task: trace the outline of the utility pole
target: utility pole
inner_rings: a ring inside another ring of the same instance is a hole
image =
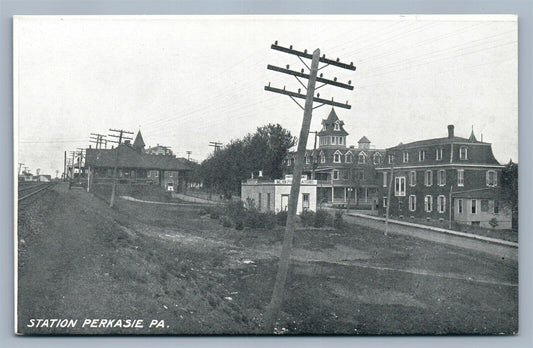
[[[105,139],[106,135],[101,134],[97,133],[90,133],[90,141],[91,143],[95,143],[96,146],[94,147],[97,149],[101,149],[104,142],[104,140],[107,145],[107,140]]]
[[[123,140],[133,140],[133,137],[125,137],[124,134],[134,134],[134,132],[130,132],[123,130],[109,129],[109,131],[120,134],[119,135],[115,134],[109,134],[110,137],[118,138],[118,140],[109,140],[109,141],[117,144],[115,151],[115,163],[113,173],[113,182],[111,195],[109,207],[112,208],[114,204],[115,196],[116,192],[117,176],[117,169],[119,162],[119,153],[120,149],[119,147]]]
[[[389,211],[391,203],[391,196],[393,181],[394,170],[394,166],[395,156],[393,151],[392,154],[389,154],[389,160],[391,164],[390,173],[388,192],[387,199],[386,213],[385,226],[385,235],[388,235],[389,219]]]
[[[192,153],[192,151],[186,151],[187,156],[187,160],[190,161],[190,156]]]
[[[311,131],[308,133],[314,133],[315,135],[314,139],[313,154],[312,159],[312,163],[311,180],[315,180],[315,172],[317,165],[316,157],[316,153],[317,137],[318,131]]]
[[[310,73],[304,73],[304,68],[300,72],[289,70],[289,65],[284,68],[268,65],[267,69],[294,76],[306,90],[306,95],[299,92],[292,92],[285,89],[275,88],[269,85],[264,87],[266,91],[287,95],[304,111],[302,125],[299,137],[292,182],[289,198],[285,234],[279,263],[279,267],[270,303],[265,316],[265,329],[269,334],[273,333],[275,325],[283,300],[284,290],[288,272],[295,227],[295,220],[300,188],[300,181],[304,163],[304,158],[312,116],[313,109],[327,104],[343,108],[350,109],[351,105],[336,102],[332,99],[320,99],[319,94],[315,97],[316,82],[323,83],[319,88],[325,85],[330,85],[352,90],[351,81],[347,84],[336,82],[337,78],[330,80],[317,76],[318,70],[328,65],[332,65],[350,70],[356,70],[352,62],[349,66],[336,60],[327,59],[324,55],[320,58],[320,49],[316,49],[312,55],[307,53],[307,49],[303,52],[280,46],[277,41],[271,47],[272,49],[297,56],[300,61],[307,67]],[[305,107],[301,106],[295,98],[305,99]],[[309,67],[302,58],[311,59],[311,66]],[[307,87],[299,78],[308,79]],[[326,64],[319,69],[319,62]],[[321,103],[314,108],[314,102]]]
[[[67,151],[64,151],[64,166],[63,177],[63,181],[66,181],[67,175]]]
[[[221,148],[223,144],[220,142],[209,142],[209,146],[212,147],[214,147],[214,152],[217,152]]]

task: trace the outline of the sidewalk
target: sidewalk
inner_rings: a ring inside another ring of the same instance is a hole
[[[181,199],[181,200],[189,202],[206,204],[219,205],[224,204],[224,202],[211,201],[211,200],[190,196],[184,194],[178,193],[172,193],[172,197],[175,198]]]
[[[420,225],[403,221],[389,220],[389,233],[394,234],[400,234],[431,241],[483,252],[500,257],[504,259],[518,260],[518,244],[511,242],[454,231],[428,226]],[[355,213],[349,213],[344,215],[346,221],[352,224],[374,228],[383,232],[385,231],[385,226],[384,219],[382,218]]]

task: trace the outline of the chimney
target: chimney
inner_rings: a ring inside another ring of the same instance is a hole
[[[453,138],[454,136],[454,125],[448,125],[448,138]]]

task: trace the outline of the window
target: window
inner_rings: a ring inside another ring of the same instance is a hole
[[[486,174],[486,185],[490,187],[494,187],[497,186],[497,176],[495,171],[493,170],[489,170]]]
[[[341,130],[340,129],[340,126],[338,122],[335,122],[334,126],[334,130],[337,131]]]
[[[379,153],[375,153],[373,157],[373,161],[375,165],[377,165],[381,163],[381,154]]]
[[[340,154],[336,153],[334,155],[333,161],[334,163],[338,163],[342,162],[340,160]]]
[[[458,203],[457,206],[457,212],[458,214],[462,214],[463,212],[463,199],[458,199],[457,202]]]
[[[147,173],[147,177],[151,177],[152,171],[148,170]]]
[[[437,199],[438,211],[440,213],[444,213],[446,210],[446,197],[443,195],[439,195]]]
[[[432,172],[431,170],[427,170],[425,173],[424,182],[426,186],[432,186]]]
[[[403,163],[407,163],[409,158],[409,153],[405,151],[403,153]]]
[[[344,137],[339,137],[338,141],[341,146],[344,142]]]
[[[477,201],[475,200],[471,200],[471,213],[473,214],[477,214]]]
[[[173,177],[173,171],[170,171],[169,173],[169,177]]]
[[[411,211],[415,211],[416,209],[416,196],[414,195],[410,195],[409,198],[409,210]]]
[[[461,145],[459,154],[460,160],[467,160],[468,158],[468,150],[466,146],[462,146]]]
[[[437,173],[437,182],[439,186],[445,186],[446,184],[446,171],[441,169]]]
[[[333,136],[331,138],[331,144],[335,145],[336,143],[336,138],[337,137]]]
[[[383,197],[383,207],[386,208],[387,207],[387,203],[388,203],[387,197]]]
[[[482,199],[481,202],[481,212],[489,212],[489,201],[485,199]]]
[[[310,205],[309,197],[309,193],[303,193],[302,196],[302,206],[303,210],[305,210],[309,209]]]
[[[323,152],[321,152],[320,155],[320,161],[321,163],[325,163],[326,161],[326,160],[325,156]]]
[[[406,186],[405,188],[406,182],[406,178],[404,177],[395,177],[395,196],[405,196],[405,192]]]
[[[425,159],[426,151],[424,150],[419,150],[418,154],[419,158],[419,162],[421,162],[425,161]]]
[[[271,194],[269,193],[267,193],[267,204],[266,208],[268,212],[270,210],[271,202]]]
[[[426,195],[424,199],[424,204],[426,213],[427,212],[431,212],[432,210],[432,196],[430,195]]]
[[[366,154],[364,152],[360,152],[362,153],[359,153],[358,158],[358,164],[365,164],[366,162]]]
[[[462,169],[458,169],[457,172],[457,186],[464,186],[464,170]]]
[[[394,155],[389,154],[388,157],[388,162],[389,164],[393,164],[394,160]]]
[[[339,178],[339,172],[338,170],[334,170],[333,173],[333,178],[334,180],[338,180]]]
[[[306,155],[305,158],[305,162],[306,164],[310,164],[310,157]]]
[[[262,196],[262,194],[260,193],[258,193],[258,200],[257,209],[260,210],[261,210]]]
[[[409,176],[409,182],[410,186],[415,186],[416,184],[416,171],[410,171]]]
[[[436,160],[438,161],[442,160],[443,154],[443,149],[441,148],[437,149],[436,150]]]
[[[383,172],[383,187],[387,187],[388,186],[388,182],[387,178],[388,174],[387,172]]]
[[[157,171],[154,171],[154,177],[156,177],[156,179],[159,175],[159,171],[155,170]]]
[[[346,152],[345,158],[345,162],[348,163],[352,163],[353,161],[353,156],[349,151],[347,154]]]
[[[499,201],[495,200],[494,203],[494,210],[493,210],[495,214],[498,214],[499,212]]]

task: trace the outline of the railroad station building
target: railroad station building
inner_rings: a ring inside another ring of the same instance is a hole
[[[339,119],[333,107],[326,119],[322,120],[322,129],[315,134],[318,139],[318,148],[306,150],[303,174],[317,181],[317,206],[322,207],[344,207],[348,205],[361,209],[376,210],[378,206],[379,181],[374,168],[382,164],[386,151],[374,147],[366,136],[361,136],[357,146],[348,146],[346,138],[349,134],[344,128],[344,122]],[[291,151],[285,159],[284,168],[286,173],[293,173],[295,158],[295,153]]]
[[[141,133],[139,131],[133,144],[128,141],[111,149],[94,149],[90,148],[86,149],[86,155],[85,168],[92,183],[112,183],[114,168],[117,167],[117,173],[118,183],[122,184],[143,185],[158,185],[166,191],[183,192],[186,188],[188,175],[192,170],[186,159],[181,158],[168,154],[147,154],[144,150],[145,145]]]
[[[421,218],[427,220],[454,221],[465,224],[475,225],[487,228],[511,229],[511,212],[501,198],[501,173],[504,166],[500,165],[493,155],[491,144],[476,139],[473,130],[468,138],[454,136],[454,125],[448,125],[448,137],[423,140],[395,146],[387,149],[386,161],[376,168],[380,178],[380,214],[386,214],[387,205],[389,205],[389,216],[402,219],[410,219]],[[390,189],[390,203],[388,199]]]

